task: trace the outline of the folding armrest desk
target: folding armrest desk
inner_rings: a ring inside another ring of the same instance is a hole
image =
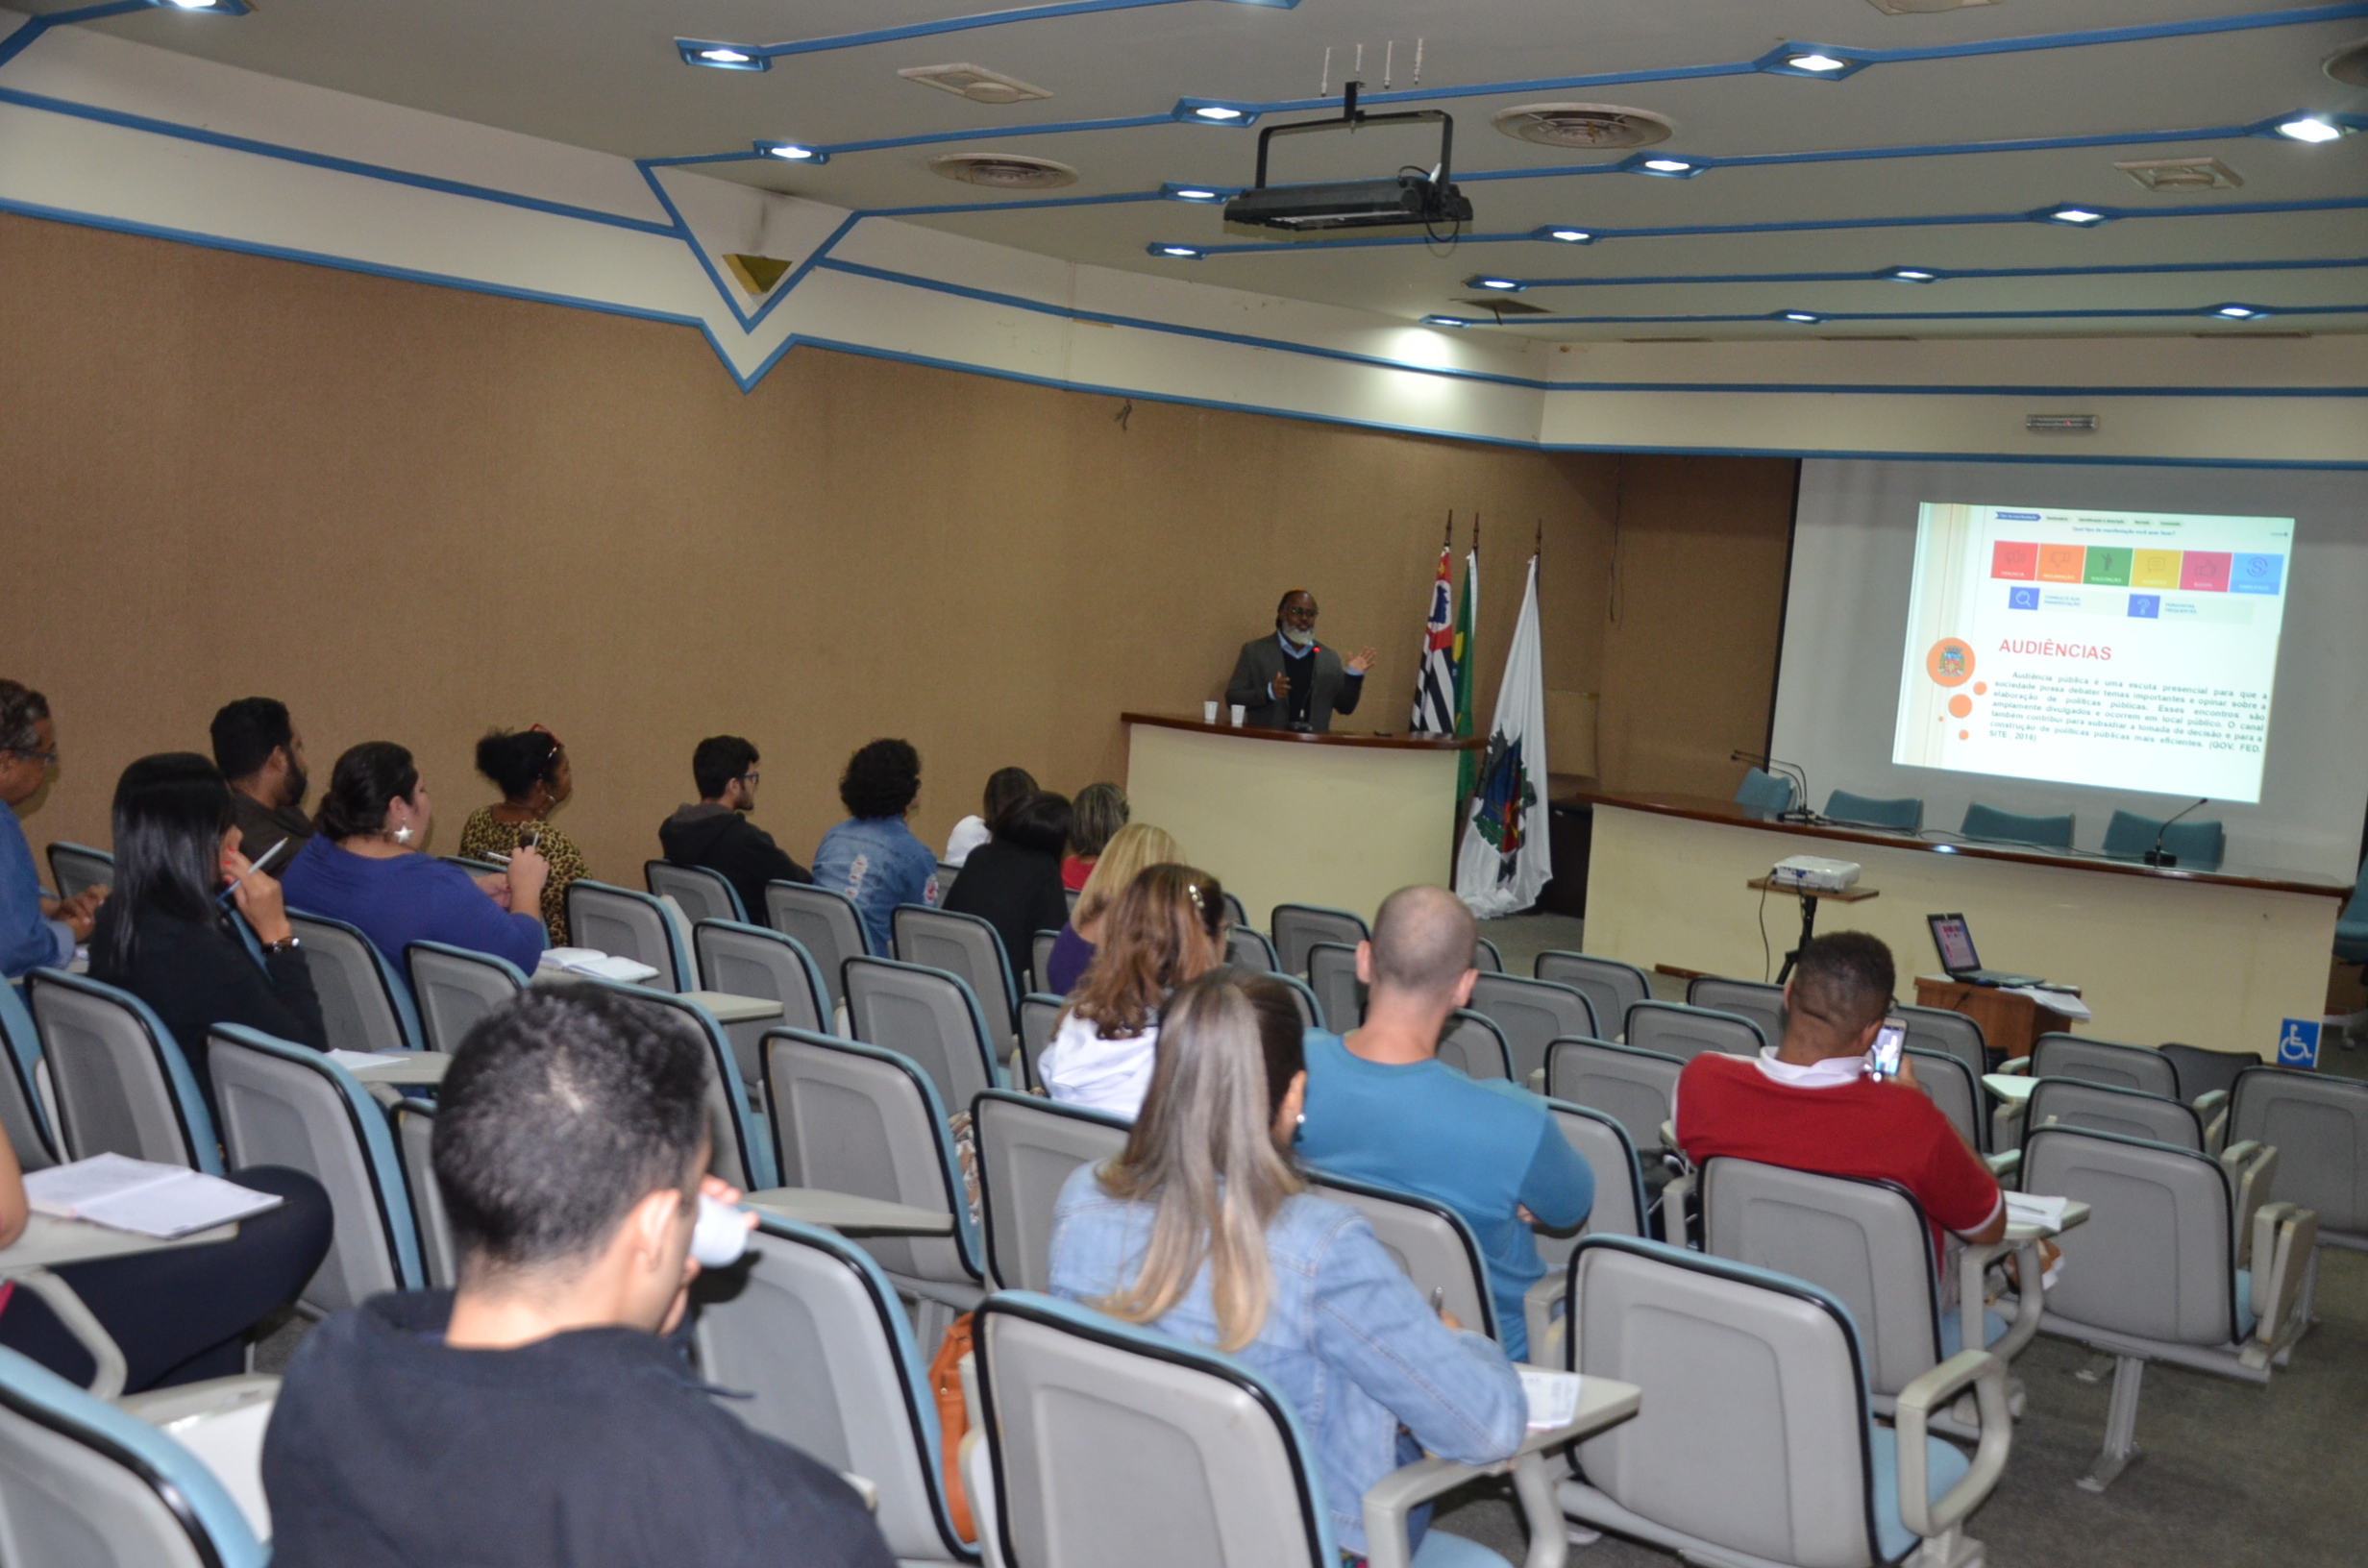
[[[1348,909],[1369,919],[1387,894],[1413,883],[1447,884],[1452,874],[1459,755],[1485,745],[1483,740],[1236,728],[1179,716],[1127,712],[1129,753],[1126,787],[1133,820],[1158,824],[1174,835],[1189,862],[1212,872],[1241,900],[1253,924],[1263,927],[1275,903],[1296,902]]]
[[[1861,863],[1864,881],[1883,893],[1834,921],[1880,936],[1893,951],[1903,1001],[1912,1000],[1914,974],[1933,961],[1927,914],[1962,911],[1980,936],[1986,964],[2079,985],[2099,1038],[2152,1044],[2175,1041],[2213,1049],[2273,1055],[2282,1018],[2321,1015],[2336,918],[2350,893],[2349,883],[2233,869],[2206,872],[2014,845],[1897,834],[1870,828],[1776,821],[1728,801],[1682,796],[1589,793],[1576,797],[1594,806],[1587,907],[1586,950],[1650,968],[1659,963],[1746,979],[1772,972],[1796,920],[1789,898],[1768,900],[1767,948],[1763,948],[1760,895],[1743,890],[1778,860],[1803,852]]]

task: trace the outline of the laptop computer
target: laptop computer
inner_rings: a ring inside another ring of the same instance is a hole
[[[1961,913],[1928,915],[1927,919],[1945,972],[1952,979],[1970,984],[2006,988],[2031,987],[2045,984],[2040,977],[1991,971],[1982,968],[1966,919]]]

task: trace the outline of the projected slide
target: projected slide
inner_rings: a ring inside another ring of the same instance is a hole
[[[2293,531],[2292,519],[1925,503],[1921,511],[1892,759],[1903,765],[2242,802],[2258,801]]]

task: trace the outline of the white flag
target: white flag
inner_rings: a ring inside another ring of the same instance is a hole
[[[1522,604],[1458,858],[1454,889],[1479,919],[1506,916],[1530,907],[1551,874],[1542,651],[1537,593],[1538,559],[1532,555]]]

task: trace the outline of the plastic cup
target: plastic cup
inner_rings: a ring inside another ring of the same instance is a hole
[[[1220,704],[1216,699],[1204,700],[1204,723],[1215,723],[1218,720]]]
[[[1242,727],[1246,717],[1246,706],[1241,704],[1231,704],[1229,708],[1230,724],[1234,727]]]

